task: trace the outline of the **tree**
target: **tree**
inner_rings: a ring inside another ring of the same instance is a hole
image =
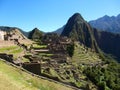
[[[67,46],[67,51],[70,57],[72,57],[74,53],[74,44],[71,44]]]

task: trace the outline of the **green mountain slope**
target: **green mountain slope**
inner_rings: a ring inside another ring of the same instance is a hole
[[[61,36],[66,36],[73,39],[74,40],[80,41],[82,43],[86,46],[91,48],[97,51],[98,49],[98,47],[93,34],[92,28],[82,17],[79,13],[75,13],[68,21],[62,33],[61,32]]]
[[[29,34],[28,38],[31,39],[36,40],[37,39],[41,39],[43,34],[43,32],[36,28],[33,29],[33,30],[29,32]]]

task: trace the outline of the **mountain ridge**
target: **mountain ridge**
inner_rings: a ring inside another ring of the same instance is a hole
[[[93,20],[89,21],[89,23],[91,26],[100,30],[102,30],[115,33],[120,33],[120,14],[116,15],[118,16],[110,16],[106,15],[95,20]]]

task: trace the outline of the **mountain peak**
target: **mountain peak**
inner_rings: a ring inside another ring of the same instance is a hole
[[[105,18],[109,18],[109,16],[107,15],[102,16]]]
[[[44,33],[37,28],[35,28],[31,31],[30,31],[29,35],[29,39],[33,39],[33,40],[37,39],[41,39],[41,38],[43,34]]]
[[[39,29],[38,28],[34,28],[33,31],[39,31]]]
[[[120,18],[120,14],[116,16],[118,17],[116,18]]]
[[[75,15],[74,13],[72,17],[79,17],[83,19],[83,18],[80,13],[75,13]]]
[[[83,21],[84,20],[80,13],[77,13],[73,14],[73,16],[69,19],[72,19],[74,21]]]
[[[75,13],[72,17],[71,16],[64,28],[63,33],[62,31],[61,36],[66,36],[72,39],[72,40],[79,41],[84,44],[84,45],[93,49],[97,50],[97,45],[95,41],[95,39],[93,35],[92,28],[83,18],[79,13]]]

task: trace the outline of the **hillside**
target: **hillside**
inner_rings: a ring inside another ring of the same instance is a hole
[[[18,68],[12,66],[5,62],[0,60],[0,90],[71,90],[73,89],[64,86],[60,84],[53,82],[43,79],[37,77],[31,74],[30,74],[25,71]]]
[[[44,33],[37,28],[34,28],[33,30],[29,32],[28,38],[34,40],[39,39],[39,41],[42,37]]]
[[[102,30],[115,33],[120,33],[120,14],[116,16],[111,16],[111,17],[106,15],[102,17],[95,20],[90,21],[89,23],[91,26],[100,30]]]
[[[113,55],[120,63],[120,52],[119,54],[120,50],[120,34],[116,34],[104,31],[102,31],[94,29],[94,35],[98,44],[101,49],[102,50],[106,53]]]

